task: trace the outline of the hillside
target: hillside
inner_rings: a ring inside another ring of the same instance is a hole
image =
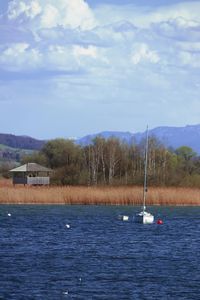
[[[44,144],[46,142],[44,141],[38,140],[31,137],[25,136],[17,136],[10,134],[2,134],[1,132],[0,137],[0,166],[4,163],[9,163],[16,164],[20,162],[21,158],[25,155],[30,154],[34,151],[40,150]]]
[[[44,144],[46,142],[44,141],[35,139],[31,137],[27,136],[18,136],[11,134],[6,134],[0,133],[0,144],[8,146],[13,148],[35,150],[40,150]]]
[[[15,163],[19,162],[21,158],[25,155],[33,153],[34,150],[30,150],[24,149],[14,148],[4,145],[0,144],[0,165],[4,162],[11,162]]]

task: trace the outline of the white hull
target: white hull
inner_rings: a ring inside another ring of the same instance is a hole
[[[152,224],[154,221],[154,216],[151,214],[145,211],[141,211],[143,212],[138,213],[135,217],[134,219],[136,223],[147,224]]]

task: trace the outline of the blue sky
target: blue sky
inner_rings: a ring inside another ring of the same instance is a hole
[[[106,130],[129,131],[133,132],[144,131],[148,122],[150,128],[161,126],[185,126],[199,123],[200,103],[200,1],[159,0],[100,0],[2,0],[0,4],[0,103],[1,110],[0,132],[21,135],[28,135],[38,138],[77,137]]]

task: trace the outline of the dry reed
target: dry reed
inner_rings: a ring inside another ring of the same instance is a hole
[[[69,204],[76,205],[80,204],[85,205],[141,205],[142,201],[142,194],[143,192],[142,187],[85,187],[80,186],[76,187],[70,186],[62,187],[52,186],[48,187],[18,186],[13,187],[9,180],[0,180],[0,204]],[[172,187],[168,188],[149,188],[147,200],[147,205],[173,205],[179,206],[186,205],[191,206],[200,205],[200,189],[184,188],[176,188]]]

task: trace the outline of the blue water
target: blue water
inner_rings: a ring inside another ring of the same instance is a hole
[[[148,225],[136,224],[131,220],[127,222],[119,221],[117,217],[120,214],[126,214],[132,217],[138,208],[133,207],[87,206],[14,206],[0,205],[0,299],[18,300],[39,299],[100,299],[111,300],[117,299],[121,300],[136,299],[178,299],[195,300],[200,298],[200,207],[184,207],[180,208],[168,207],[153,207],[149,209],[158,218],[163,218],[164,225]],[[68,223],[71,228],[66,228]]]

